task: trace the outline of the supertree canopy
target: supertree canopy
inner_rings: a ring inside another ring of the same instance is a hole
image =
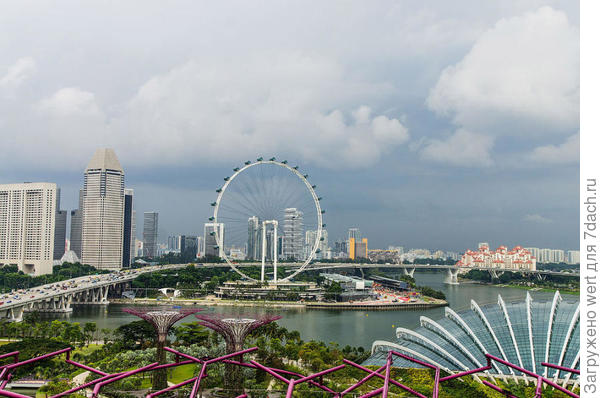
[[[200,320],[199,324],[215,331],[225,338],[226,350],[228,354],[243,350],[244,339],[254,330],[262,326],[282,318],[281,316],[275,315],[248,315],[238,316],[212,313],[210,314],[196,314],[196,317]],[[240,367],[226,364],[225,379],[225,388],[228,392],[238,395],[243,393],[243,380]],[[238,358],[239,362],[243,359]]]
[[[157,347],[156,360],[161,365],[166,363],[166,352],[164,349],[169,331],[173,324],[182,319],[190,315],[198,312],[202,310],[201,308],[192,308],[170,307],[135,307],[122,309],[124,312],[132,314],[145,320],[153,326],[157,334]],[[159,369],[153,375],[153,389],[158,390],[163,389],[167,387],[167,374],[166,369]]]

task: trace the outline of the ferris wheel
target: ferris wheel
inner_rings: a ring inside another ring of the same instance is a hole
[[[297,166],[290,166],[286,160],[278,161],[274,157],[266,160],[261,157],[254,161],[247,161],[242,166],[234,168],[231,176],[225,177],[223,186],[215,191],[218,195],[216,201],[210,204],[214,207],[213,216],[209,218],[211,242],[205,242],[205,253],[209,250],[224,259],[231,268],[247,280],[278,283],[278,262],[293,262],[301,266],[293,272],[279,280],[288,281],[306,268],[320,251],[323,244],[323,215],[325,211],[321,209],[320,203],[322,199],[315,192],[316,185],[310,184],[308,174],[302,174]],[[260,279],[250,277],[240,269],[239,264],[241,260],[254,261],[261,264]],[[267,275],[268,265],[272,265],[272,279]]]

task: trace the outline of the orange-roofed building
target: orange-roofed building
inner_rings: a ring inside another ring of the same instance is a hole
[[[516,246],[510,250],[505,246],[499,246],[495,251],[490,251],[488,245],[480,245],[477,251],[466,250],[461,259],[455,265],[459,267],[464,267],[487,268],[525,270],[536,270],[536,258],[527,250],[520,246]]]

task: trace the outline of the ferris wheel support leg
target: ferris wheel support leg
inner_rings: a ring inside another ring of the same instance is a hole
[[[262,237],[262,254],[261,275],[261,283],[264,282],[265,265],[266,259],[266,251],[267,247],[266,236],[266,224],[263,220]]]
[[[277,240],[278,242],[277,229],[278,225],[276,220],[274,224],[273,245],[273,257],[274,277],[274,282],[276,285],[277,281]]]

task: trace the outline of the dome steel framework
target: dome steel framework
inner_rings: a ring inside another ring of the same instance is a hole
[[[385,363],[387,352],[392,350],[403,353],[435,365],[449,372],[462,372],[483,367],[486,362],[486,355],[495,356],[541,376],[567,382],[572,375],[554,368],[545,367],[543,363],[550,363],[578,370],[580,361],[579,303],[564,301],[557,290],[551,301],[535,302],[528,292],[524,301],[508,303],[499,295],[497,304],[481,306],[471,299],[471,310],[456,312],[449,307],[445,307],[445,317],[436,321],[424,316],[420,317],[421,327],[413,331],[402,327],[396,329],[397,342],[375,341],[372,345],[372,355],[365,363],[371,365],[381,365]],[[498,377],[516,379],[519,373],[501,363],[494,362],[486,372]],[[397,366],[414,367],[414,364],[398,361]]]

